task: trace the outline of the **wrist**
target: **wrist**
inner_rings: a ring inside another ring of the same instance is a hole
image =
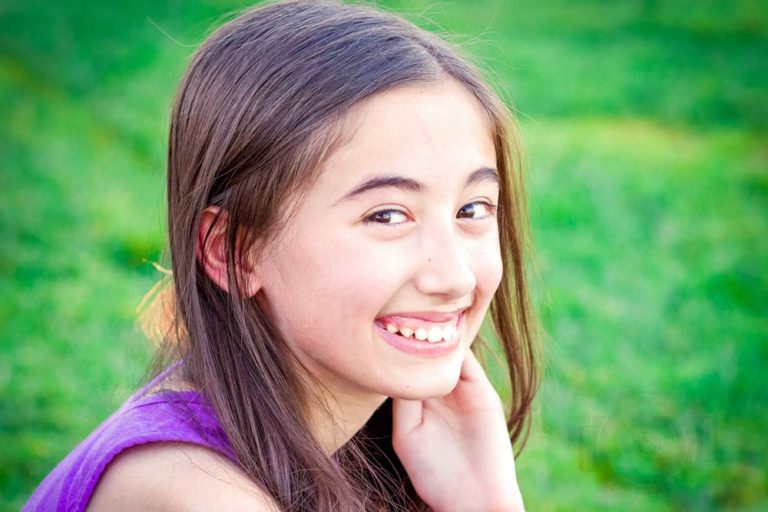
[[[451,504],[452,505],[434,507],[430,506],[429,510],[433,512],[465,512],[469,511],[496,512],[524,512],[524,504],[521,496],[518,492],[516,496],[499,497],[499,499],[489,501],[482,505],[477,502],[461,505],[458,501]]]

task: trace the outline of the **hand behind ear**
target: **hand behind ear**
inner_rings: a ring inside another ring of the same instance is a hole
[[[225,291],[230,291],[230,286],[228,274],[228,255],[229,219],[228,212],[217,206],[209,206],[201,213],[198,231],[197,248],[196,257],[204,272],[217,286]],[[234,261],[238,266],[236,274],[239,279],[239,288],[243,298],[251,297],[257,293],[261,286],[257,271],[258,266],[248,258],[239,257],[241,253],[242,230],[238,232]]]

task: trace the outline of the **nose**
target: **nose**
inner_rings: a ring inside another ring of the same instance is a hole
[[[467,245],[468,241],[464,241],[452,225],[438,227],[433,225],[429,227],[424,226],[421,238],[421,244],[422,250],[419,255],[421,260],[415,278],[416,288],[424,295],[437,295],[442,296],[447,300],[459,299],[468,295],[476,286],[476,277],[470,263]]]

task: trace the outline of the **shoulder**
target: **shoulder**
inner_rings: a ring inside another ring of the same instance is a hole
[[[186,443],[153,443],[129,449],[112,461],[101,478],[87,508],[88,512],[142,510],[167,510],[180,512],[214,510],[278,512],[279,508],[273,500],[228,459],[206,448]]]

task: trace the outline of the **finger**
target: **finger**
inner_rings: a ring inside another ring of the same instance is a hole
[[[419,400],[409,400],[393,398],[393,435],[398,436],[405,436],[421,425],[423,420],[423,402]]]
[[[476,357],[471,351],[468,350],[463,361],[459,380],[457,385],[454,389],[446,398],[456,401],[456,405],[461,408],[471,409],[477,407],[484,407],[489,404],[495,404],[500,400],[498,395],[488,377],[484,369]]]
[[[488,380],[485,371],[472,350],[467,350],[462,365],[459,379],[467,382],[483,382]]]

